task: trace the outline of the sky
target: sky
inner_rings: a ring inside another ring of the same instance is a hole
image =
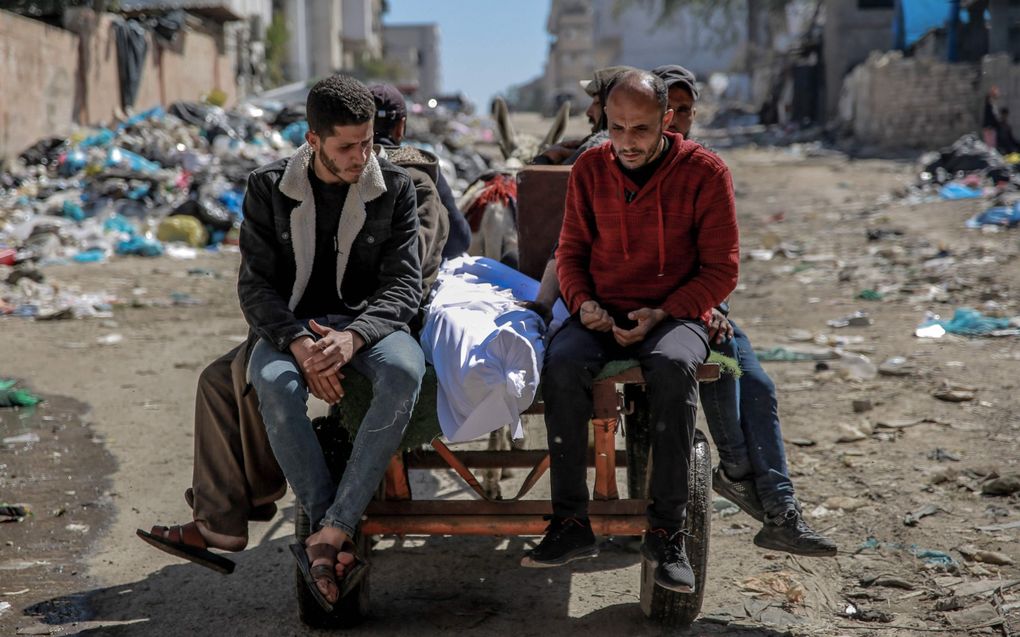
[[[542,73],[547,54],[549,37],[545,29],[551,0],[388,0],[389,10],[383,17],[384,24],[422,23],[435,22],[440,29],[441,83],[443,92],[461,91],[483,111],[487,109],[490,98],[508,87],[534,78]]]

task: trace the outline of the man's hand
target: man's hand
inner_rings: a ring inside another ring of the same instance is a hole
[[[364,346],[364,340],[357,333],[348,330],[340,331],[321,325],[313,320],[309,324],[310,328],[322,337],[314,345],[316,352],[304,362],[303,370],[306,374],[316,374],[323,375],[334,374],[351,361],[356,353]]]
[[[662,309],[641,308],[628,314],[628,318],[637,322],[636,326],[629,330],[624,330],[614,325],[612,329],[614,338],[620,345],[626,347],[642,341],[655,326],[667,317],[667,313]]]
[[[310,392],[316,397],[330,404],[335,404],[343,398],[343,390],[340,384],[341,375],[333,374],[333,382],[317,374],[309,373],[305,370],[307,360],[318,353],[315,342],[311,337],[303,336],[293,341],[290,345],[290,350],[296,361]]]
[[[608,332],[615,329],[615,324],[611,316],[594,300],[588,300],[583,303],[580,308],[579,316],[582,323],[585,327],[591,330],[601,332]]]
[[[727,317],[714,307],[708,325],[708,331],[709,341],[720,344],[729,340],[733,335],[733,328]]]

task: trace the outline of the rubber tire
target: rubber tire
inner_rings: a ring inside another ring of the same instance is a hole
[[[695,577],[695,591],[689,594],[672,591],[654,585],[653,569],[647,560],[642,559],[640,596],[642,609],[649,618],[667,628],[685,628],[691,625],[700,614],[707,586],[709,545],[711,526],[711,480],[712,461],[708,443],[701,431],[697,431],[692,454],[690,499],[688,503],[687,520],[689,535],[685,546]]]
[[[627,456],[628,468],[627,475],[628,497],[632,499],[647,499],[648,485],[648,465],[650,454],[650,430],[648,401],[645,387],[640,385],[626,385],[624,389],[625,401],[628,407],[633,407],[633,413],[624,417],[625,444]]]
[[[327,613],[317,602],[309,590],[299,569],[295,566],[295,579],[299,620],[309,627],[324,629],[350,629],[363,622],[370,614],[370,572],[366,574],[357,587],[335,605],[332,613]],[[348,436],[335,416],[315,419],[314,423],[320,443],[329,462],[335,483],[339,481],[350,454],[351,446]],[[298,503],[295,516],[295,540],[303,543],[310,534],[310,521],[303,507]],[[369,560],[370,546],[368,539],[359,532],[353,539],[358,555]]]

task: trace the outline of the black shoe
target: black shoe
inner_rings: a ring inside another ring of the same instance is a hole
[[[735,504],[746,513],[760,522],[764,522],[765,512],[752,478],[737,481],[729,479],[721,465],[717,465],[713,472],[712,481],[712,487],[715,492]]]
[[[837,548],[833,541],[811,529],[804,520],[800,511],[791,507],[779,516],[766,516],[763,527],[754,538],[754,544],[760,547],[805,556],[836,556]]]
[[[536,548],[530,551],[522,558],[521,566],[535,568],[560,566],[575,560],[597,557],[599,551],[590,522],[587,518],[564,518],[551,516],[551,520],[545,531],[545,536]]]
[[[695,590],[695,578],[692,568],[685,552],[685,543],[686,531],[679,529],[667,529],[659,528],[646,531],[641,549],[643,556],[650,561],[655,568],[654,581],[660,587],[677,592],[692,594]]]

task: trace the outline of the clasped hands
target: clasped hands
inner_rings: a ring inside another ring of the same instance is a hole
[[[308,336],[301,337],[291,342],[290,349],[311,393],[318,398],[330,404],[338,403],[344,397],[344,391],[341,381],[345,378],[341,370],[365,344],[361,336],[355,332],[348,330],[337,330],[318,324],[315,320],[309,322],[309,327],[322,338],[315,340]]]
[[[628,313],[627,318],[636,322],[635,326],[629,329],[624,329],[618,326],[612,316],[594,300],[588,300],[581,304],[579,316],[583,325],[590,330],[602,332],[612,332],[614,339],[620,345],[625,347],[641,342],[655,326],[667,317],[667,313],[663,309],[641,308]]]

